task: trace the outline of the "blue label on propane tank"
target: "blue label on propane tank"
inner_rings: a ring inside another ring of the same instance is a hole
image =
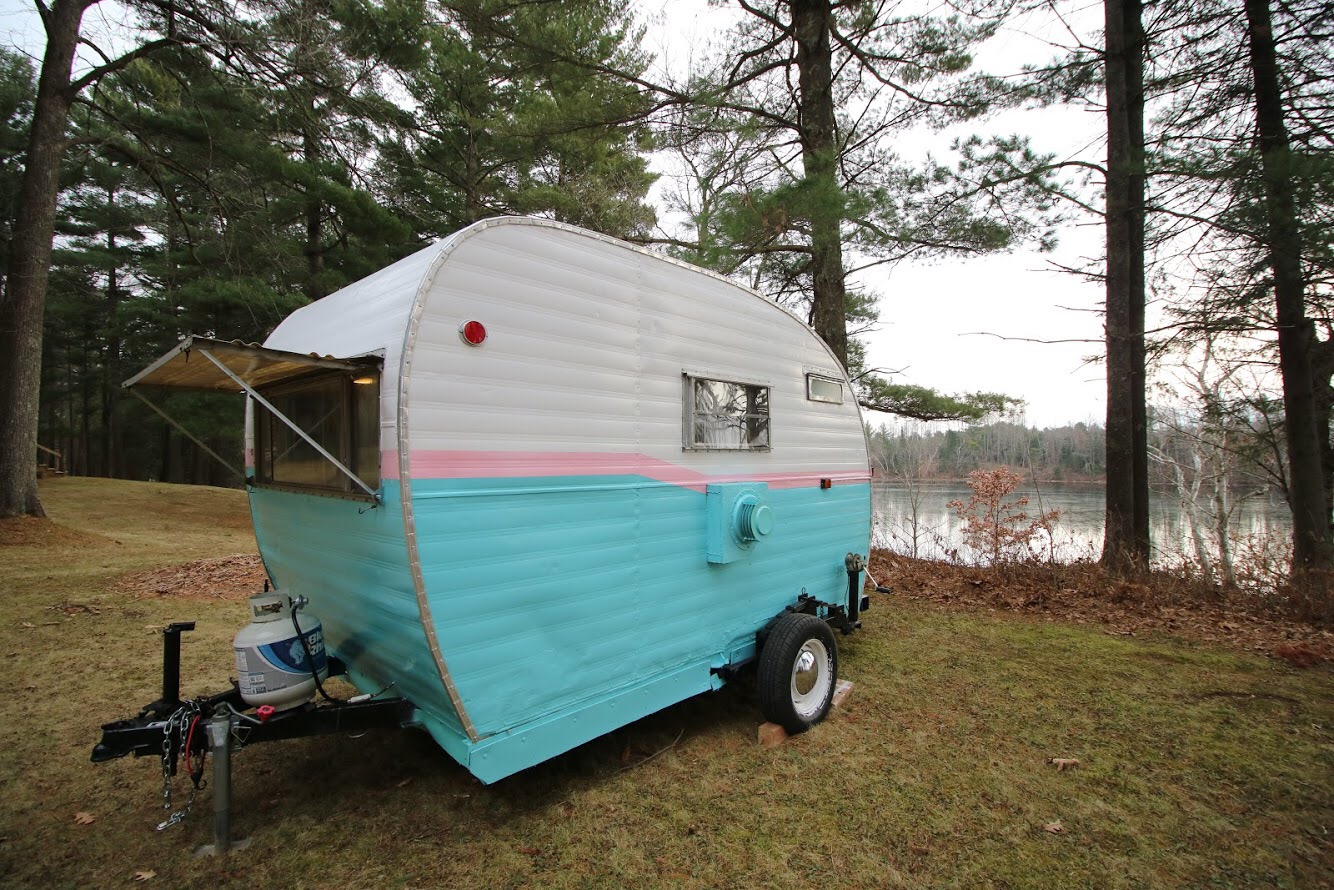
[[[307,674],[311,673],[311,667],[307,660],[300,639],[294,637],[276,644],[266,644],[258,647],[260,654],[273,666],[292,673]],[[305,634],[306,641],[311,653],[315,671],[324,671],[327,666],[327,657],[322,638],[322,631],[316,630]]]

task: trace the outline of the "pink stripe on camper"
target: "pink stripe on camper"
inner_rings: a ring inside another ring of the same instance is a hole
[[[634,475],[703,492],[708,484],[727,482],[765,482],[773,489],[818,486],[822,479],[830,479],[833,484],[865,483],[871,479],[869,471],[823,473],[815,472],[739,474],[707,474],[639,453],[555,452],[521,452],[414,450],[408,455],[412,478],[426,479],[511,478]],[[382,463],[382,476],[387,479],[398,478],[397,454],[385,451]]]

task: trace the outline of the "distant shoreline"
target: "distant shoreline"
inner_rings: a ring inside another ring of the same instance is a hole
[[[1106,476],[1097,476],[1076,476],[1057,478],[1041,478],[1036,480],[1037,485],[1073,485],[1106,486]],[[967,476],[936,476],[932,475],[912,480],[914,483],[967,485],[969,481]],[[887,475],[877,472],[871,479],[875,482],[893,484],[907,484],[904,479]],[[1025,476],[1019,486],[1035,484],[1031,476]]]

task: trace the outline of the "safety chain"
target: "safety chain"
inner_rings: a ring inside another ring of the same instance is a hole
[[[202,722],[202,709],[196,701],[186,701],[164,723],[161,762],[163,784],[162,797],[164,810],[170,811],[172,807],[171,756],[174,744],[179,745],[180,755],[185,761],[193,785],[185,807],[170,813],[167,819],[157,825],[156,830],[161,831],[182,821],[190,812],[197,792],[202,786],[202,763],[198,773],[191,770],[189,745],[192,726],[202,733],[203,727],[195,727],[196,721]]]

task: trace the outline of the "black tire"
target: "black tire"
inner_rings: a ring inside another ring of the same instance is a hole
[[[761,711],[768,721],[781,725],[790,735],[803,732],[826,717],[830,709],[837,680],[838,656],[834,633],[824,621],[813,615],[802,613],[786,613],[775,622],[759,656],[758,682]]]

